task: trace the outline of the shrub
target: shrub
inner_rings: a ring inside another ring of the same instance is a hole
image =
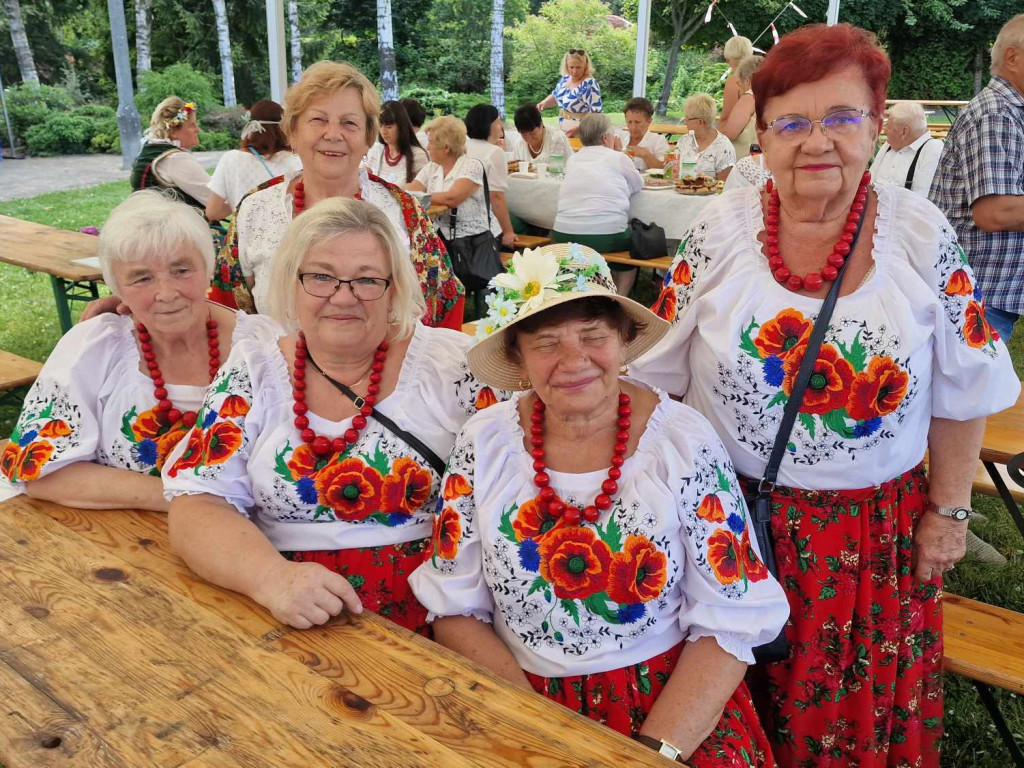
[[[228,150],[237,148],[239,143],[239,139],[228,132],[214,131],[201,131],[199,137],[200,141],[199,145],[195,148],[198,151],[205,151]]]
[[[73,115],[69,113],[54,112],[42,124],[34,125],[26,131],[25,138],[30,154],[44,156],[84,153],[89,149],[94,132],[94,123],[90,118]]]
[[[68,110],[73,107],[73,102],[66,92],[59,88],[43,85],[23,84],[5,89],[5,97],[7,108],[15,134],[20,140],[27,141],[27,131],[34,126],[42,126],[53,113]]]
[[[198,116],[201,122],[205,114],[224,109],[215,95],[213,77],[197,70],[187,63],[179,63],[170,66],[159,72],[152,71],[144,73],[140,79],[139,87],[135,97],[136,104],[144,128],[148,126],[153,111],[162,100],[171,95],[176,95],[187,101],[195,102],[199,112]]]
[[[215,131],[228,132],[239,137],[247,122],[246,116],[247,110],[240,106],[236,107],[219,109],[205,114],[200,113],[200,126],[205,131]]]
[[[73,115],[91,118],[113,118],[116,122],[116,109],[110,106],[94,104],[89,104],[75,108],[72,112]]]
[[[115,124],[113,133],[102,132],[98,132],[91,138],[89,151],[92,153],[105,154],[120,154],[122,150],[119,134]]]
[[[420,102],[426,110],[428,121],[434,117],[447,114],[463,117],[470,108],[476,104],[489,101],[488,94],[480,94],[452,93],[441,88],[415,86],[403,90],[400,95],[404,98],[413,98]]]

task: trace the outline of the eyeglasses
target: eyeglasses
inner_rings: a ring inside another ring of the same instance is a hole
[[[844,137],[854,134],[862,124],[865,118],[873,116],[870,112],[856,109],[846,109],[833,112],[820,119],[813,121],[805,117],[797,115],[791,115],[779,117],[767,125],[776,136],[786,140],[803,140],[809,137],[815,124],[820,125],[823,133],[831,138]]]
[[[572,48],[568,49],[568,54],[571,54],[586,55],[585,50],[583,49],[577,49]]]
[[[345,280],[321,273],[300,273],[298,277],[304,289],[309,295],[320,298],[330,298],[340,289],[343,284],[348,286],[356,299],[363,301],[375,301],[382,297],[390,285],[392,281],[385,278],[367,277]]]

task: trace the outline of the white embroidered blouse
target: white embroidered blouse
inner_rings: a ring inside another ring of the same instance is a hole
[[[468,420],[451,453],[429,555],[408,580],[418,600],[429,610],[428,621],[441,616],[467,615],[492,624],[523,670],[550,678],[603,672],[641,662],[682,642],[711,635],[725,651],[744,661],[753,662],[751,648],[776,636],[790,614],[782,589],[761,562],[731,463],[707,421],[691,409],[662,394],[634,453],[624,462],[615,504],[595,522],[572,527],[539,513],[532,458],[525,448],[516,405],[520,395]],[[582,506],[590,503],[608,471],[570,474],[548,469],[552,485],[561,500]]]
[[[709,146],[702,150],[697,150],[697,142],[695,133],[691,132],[681,137],[676,144],[680,163],[696,163],[695,173],[714,177],[719,173],[735,165],[737,160],[736,153],[731,141],[719,131]]]
[[[277,344],[239,344],[208,391],[196,425],[163,469],[165,494],[169,500],[178,495],[208,493],[225,499],[254,521],[279,550],[332,550],[400,543],[425,538],[430,534],[440,478],[425,457],[370,416],[356,444],[342,454],[320,458],[301,441],[294,420],[290,367]],[[378,410],[443,458],[447,456],[466,418],[505,396],[477,382],[469,372],[464,357],[472,338],[460,332],[417,325],[394,391],[376,405]],[[306,413],[315,432],[333,439],[352,427],[352,418],[330,422],[311,411]]]
[[[153,379],[139,371],[140,357],[130,317],[107,313],[77,325],[61,338],[25,399],[14,433],[0,460],[5,488],[0,487],[0,499],[24,490],[24,481],[38,479],[73,462],[87,461],[157,476],[168,454],[188,431],[183,423],[169,424],[156,412]],[[270,318],[239,313],[231,340],[232,349],[245,341],[265,345],[284,332]],[[198,409],[202,401],[205,387],[167,384],[168,398],[179,411]],[[225,358],[229,350],[222,349]]]
[[[981,293],[956,235],[940,211],[930,201],[897,186],[875,185],[878,201],[872,252],[874,267],[858,290],[838,300],[780,472],[780,484],[810,490],[859,489],[878,485],[915,467],[924,457],[931,418],[968,420],[1000,411],[1014,404],[1021,389],[1005,347],[985,320]],[[802,356],[803,344],[823,301],[791,292],[773,278],[757,238],[764,226],[758,190],[748,188],[727,192],[706,207],[684,237],[654,310],[674,324],[661,343],[629,368],[636,377],[678,395],[710,420],[741,475],[761,477]]]

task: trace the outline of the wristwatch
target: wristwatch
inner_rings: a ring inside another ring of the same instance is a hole
[[[930,510],[941,516],[960,521],[966,521],[970,519],[973,513],[972,509],[960,507],[945,507],[932,504]]]
[[[679,757],[682,751],[666,741],[661,740],[645,735],[637,735],[636,740],[656,751],[661,755],[673,761],[682,763],[684,761]]]

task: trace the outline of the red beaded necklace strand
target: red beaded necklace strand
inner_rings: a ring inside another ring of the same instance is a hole
[[[305,210],[305,199],[304,182],[301,178],[295,182],[293,193],[293,201],[294,215],[298,215]],[[354,199],[363,200],[361,189],[354,194]]]
[[[169,399],[164,379],[153,348],[151,336],[143,323],[137,323],[136,328],[142,353],[154,385],[154,395],[157,400],[156,410],[164,416],[169,424],[174,425],[180,420],[190,429],[195,423],[198,415],[196,411],[181,411],[174,407]],[[218,328],[217,321],[211,317],[206,321],[209,361],[209,373],[211,382],[215,377],[220,367]]]
[[[834,281],[851,250],[851,244],[866,207],[867,189],[871,179],[871,172],[865,171],[848,215],[843,234],[833,247],[826,264],[819,272],[810,273],[803,277],[794,274],[785,265],[779,249],[780,200],[778,191],[774,186],[773,181],[769,179],[765,188],[769,196],[768,206],[765,218],[765,242],[769,266],[776,280],[795,292],[805,288],[809,291],[817,291],[827,282]]]
[[[318,434],[309,426],[308,407],[305,401],[306,369],[308,350],[304,334],[300,331],[296,343],[293,376],[293,410],[295,414],[294,425],[300,432],[301,440],[310,446],[316,455],[323,456],[333,453],[339,453],[358,441],[360,432],[367,426],[367,418],[371,415],[380,390],[380,384],[389,345],[387,340],[382,341],[375,352],[366,395],[363,399],[364,403],[359,412],[352,420],[352,427],[346,430],[343,437],[329,438]]]
[[[531,454],[534,458],[533,467],[535,471],[534,484],[540,489],[541,513],[547,512],[550,517],[562,517],[570,525],[579,525],[581,521],[596,522],[601,512],[610,508],[619,489],[618,485],[630,435],[631,419],[630,395],[620,392],[619,400],[616,441],[614,445],[608,477],[602,484],[600,493],[596,495],[592,504],[581,509],[564,503],[556,497],[556,493],[550,486],[550,478],[546,471],[544,441],[545,404],[539,398],[534,402],[531,417]]]

